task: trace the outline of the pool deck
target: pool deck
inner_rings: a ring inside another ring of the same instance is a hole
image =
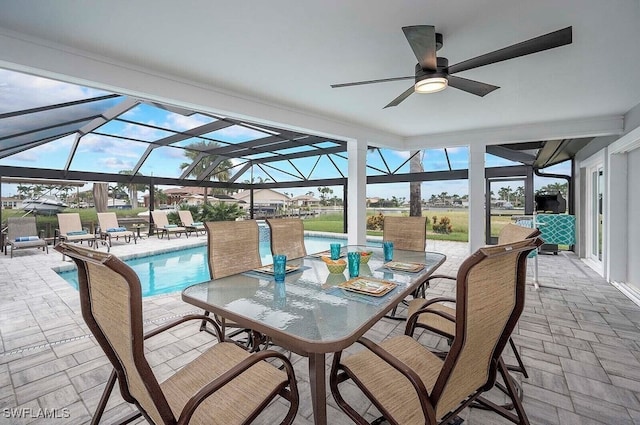
[[[572,252],[555,255],[541,255],[539,261],[539,291],[533,288],[533,263],[530,259],[528,291],[525,309],[514,336],[530,375],[527,380],[516,374],[524,390],[524,405],[532,424],[640,424],[640,308],[585,265]],[[13,257],[0,255],[0,385],[0,424],[83,424],[89,422],[111,369],[107,360],[86,327],[81,317],[77,292],[53,271],[73,267],[51,248],[48,255],[36,250],[18,250]],[[209,335],[197,332],[197,325],[190,324],[147,341],[147,357],[159,380],[163,380],[213,343]],[[181,301],[179,293],[144,298],[145,329],[151,329],[174,318],[197,310]],[[144,239],[136,244],[115,243],[110,252],[123,258],[207,244],[204,236],[166,240]],[[305,425],[313,423],[309,392],[306,359],[292,355],[301,394],[301,404],[294,424]],[[437,272],[453,274],[468,252],[468,244],[427,240],[427,250],[444,252],[449,258]],[[368,332],[367,336],[377,341],[403,332],[404,323],[383,319]],[[476,409],[466,409],[461,415],[467,424],[494,424],[511,423],[492,413]],[[104,422],[110,423],[134,410],[119,397],[117,389],[109,402]],[[286,407],[278,400],[254,423],[267,425],[278,421]],[[329,424],[344,425],[352,423],[336,406],[332,396],[327,394]],[[377,416],[375,409],[353,390],[348,390],[367,419],[372,420]],[[453,283],[441,281],[431,286],[428,296],[453,295]],[[424,333],[419,339],[434,348],[446,343],[440,339]],[[56,409],[59,419],[36,417],[39,409]],[[23,418],[7,418],[8,409],[15,409]]]

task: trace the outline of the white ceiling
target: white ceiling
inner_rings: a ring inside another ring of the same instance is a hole
[[[2,0],[0,32],[22,34],[82,51],[106,61],[123,62],[139,69],[187,80],[260,102],[405,138],[454,133],[466,134],[491,129],[622,115],[640,102],[640,2],[636,0],[396,0],[356,0],[196,1],[154,0],[142,1]],[[432,95],[414,94],[396,108],[382,108],[411,85],[411,80],[337,89],[328,87],[334,83],[412,75],[416,60],[400,27],[421,24],[434,25],[444,36],[444,46],[438,53],[452,64],[568,26],[573,26],[573,44],[563,47],[455,74],[502,87],[482,98],[451,88]],[[0,49],[0,66],[5,53]]]

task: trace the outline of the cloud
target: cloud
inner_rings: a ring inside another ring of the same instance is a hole
[[[113,155],[137,160],[141,157],[142,153],[146,147],[142,143],[115,139],[105,136],[92,134],[88,134],[81,139],[78,151],[84,153]]]
[[[186,152],[182,149],[175,148],[171,147],[161,147],[156,149],[161,155],[167,158],[186,160],[185,153]]]
[[[39,161],[39,156],[35,154],[32,150],[28,150],[16,154],[9,157],[13,160],[21,162],[34,163]]]
[[[215,121],[215,119],[198,114],[195,114],[191,116],[185,116],[180,114],[172,113],[167,113],[167,120],[162,126],[174,129],[179,131],[183,131],[209,123]]]
[[[233,125],[222,129],[215,132],[217,137],[213,136],[223,141],[230,142],[240,142],[244,141],[257,139],[262,138],[268,136],[268,134],[249,128],[238,126]]]
[[[135,162],[131,161],[128,161],[118,157],[106,157],[98,160],[99,164],[104,167],[113,170],[130,170],[135,166]]]
[[[150,127],[138,125],[127,123],[122,129],[120,135],[126,137],[148,141],[154,141],[167,136],[171,133]],[[144,123],[151,125],[157,125],[151,120]]]
[[[31,108],[82,99],[88,97],[97,96],[106,93],[101,91],[72,84],[12,71],[0,69],[0,79],[3,83],[0,87],[0,112],[18,111]]]

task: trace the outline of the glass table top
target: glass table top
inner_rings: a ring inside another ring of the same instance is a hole
[[[393,270],[385,266],[382,249],[374,247],[350,246],[341,248],[344,255],[348,251],[372,251],[369,263],[360,265],[360,277],[390,282],[398,286],[384,295],[377,296],[348,291],[337,286],[349,280],[347,267],[343,273],[330,273],[324,261],[318,256],[310,255],[304,258],[287,261],[287,265],[300,266],[287,274],[284,282],[276,282],[270,274],[251,271],[194,285],[183,290],[183,301],[216,313],[273,337],[302,341],[307,349],[309,345],[318,344],[316,348],[326,352],[333,351],[333,345],[356,338],[388,311],[427,278],[446,259],[445,255],[438,253],[395,250],[393,261],[425,264],[422,270],[415,272]]]

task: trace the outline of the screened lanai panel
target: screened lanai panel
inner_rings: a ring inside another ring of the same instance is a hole
[[[294,163],[298,167],[298,161],[303,162],[309,167],[310,165],[309,171],[305,173],[306,177],[311,180],[316,179],[336,178],[345,177],[348,175],[348,160],[340,155],[331,154],[318,157],[301,158],[300,160],[295,160]]]
[[[397,151],[386,149],[377,149],[373,151],[370,151],[367,157],[368,173],[369,175],[390,174],[401,174],[410,172],[408,163],[411,153],[407,151]]]
[[[263,164],[260,164],[254,168],[254,176],[263,176],[264,179],[269,178],[269,181],[278,182],[282,182],[301,181],[305,179],[304,168],[302,170],[291,163],[293,162],[285,161],[275,161]],[[302,166],[305,164],[298,164],[298,166]]]
[[[72,144],[75,139],[75,135],[70,135],[15,154],[4,158],[0,159],[0,165],[5,166],[11,166],[61,170],[65,166]]]
[[[313,146],[309,145],[298,145],[300,146],[294,146],[289,148],[281,149],[280,149],[276,152],[279,154],[284,155],[301,152],[317,151],[319,154],[323,152],[320,150]]]
[[[275,157],[274,153],[268,152],[264,152],[266,153],[259,153],[255,154],[243,155],[243,158],[249,160],[255,160]]]
[[[238,125],[231,125],[231,126],[205,134],[203,137],[209,138],[218,141],[235,144],[250,141],[267,137],[272,135],[266,132],[259,131],[255,129]]]
[[[203,151],[208,149],[215,144],[218,146],[227,146],[226,144],[206,139],[202,137],[191,137],[172,143],[171,142],[171,146],[186,148]],[[206,145],[209,144],[210,146]]]
[[[135,171],[140,174],[175,179],[178,185],[183,183],[179,179],[208,179],[213,175],[229,174],[232,181],[237,181],[236,173],[246,173],[251,161],[268,169],[280,181],[305,180],[315,172],[315,178],[333,178],[346,176],[346,159],[336,159],[344,164],[344,175],[325,157],[340,152],[346,157],[346,143],[317,136],[187,109],[10,71],[0,70],[0,164],[12,167],[63,169],[73,172],[96,172],[96,178],[109,178],[108,174],[118,174],[123,171]],[[268,179],[267,172],[263,171],[263,180]],[[19,169],[10,172],[20,174]]]
[[[116,137],[126,138],[139,141],[147,142],[151,142],[171,136],[176,133],[144,125],[117,120],[111,120],[94,131],[94,133],[108,135]]]
[[[497,156],[492,154],[486,153],[485,156],[485,167],[499,167],[508,166],[521,165],[521,163]]]
[[[447,148],[446,151],[449,157],[451,168],[453,170],[465,170],[469,168],[469,151],[468,147],[455,147],[451,148]]]
[[[132,170],[136,165],[149,145],[148,143],[138,142],[100,135],[89,134],[81,138],[71,163],[70,170],[118,174],[121,171]]]
[[[185,115],[166,110],[150,104],[142,103],[124,113],[119,116],[120,119],[148,125],[175,132],[181,132],[212,122],[217,120],[212,117],[198,113],[194,113],[190,115]]]
[[[4,154],[11,154],[14,148],[19,148],[22,146],[32,144],[41,141],[48,141],[63,137],[76,132],[78,128],[90,122],[89,120],[51,128],[44,129],[19,136],[8,138],[0,141],[0,157]]]
[[[43,107],[55,104],[74,101],[81,99],[91,98],[111,94],[100,90],[80,86],[73,84],[4,69],[0,69],[0,81],[2,81],[2,90],[0,90],[0,113],[30,109]]]
[[[10,137],[14,135],[28,134],[45,129],[52,131],[61,126],[69,127],[69,124],[74,123],[76,129],[81,128],[84,122],[95,118],[122,101],[122,97],[112,98],[65,106],[61,105],[51,105],[41,110],[15,111],[11,111],[13,114],[8,113],[0,119],[0,138]],[[2,98],[0,95],[0,102]]]
[[[153,149],[143,163],[138,172],[143,175],[170,178],[178,178],[182,173],[184,168],[189,165],[192,161],[185,156],[185,149],[161,146]]]

